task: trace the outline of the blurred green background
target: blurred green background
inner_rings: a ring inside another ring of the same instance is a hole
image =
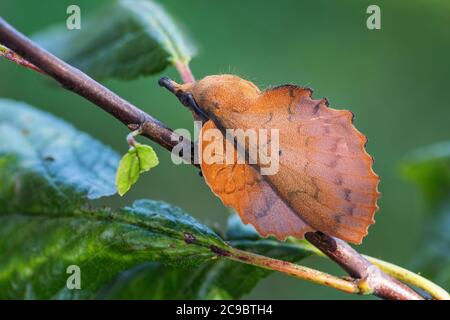
[[[368,254],[405,266],[410,264],[421,241],[425,216],[424,202],[415,187],[403,181],[397,166],[408,150],[442,140],[450,138],[450,27],[450,2],[437,0],[351,1],[248,0],[244,1],[171,0],[160,2],[182,23],[198,45],[199,51],[191,66],[197,79],[209,74],[235,73],[254,82],[261,87],[285,83],[294,83],[315,88],[315,97],[329,97],[332,107],[351,109],[356,115],[356,126],[369,137],[368,151],[375,157],[375,170],[381,177],[380,189],[382,196],[375,224],[359,250]],[[0,60],[0,96],[24,101],[67,120],[122,153],[128,149],[125,140],[127,129],[111,117],[78,96],[53,86],[39,74]],[[211,192],[193,167],[186,165],[176,166],[171,162],[169,153],[156,146],[162,164],[144,176],[125,198],[112,197],[108,204],[122,206],[140,198],[161,199],[180,206],[203,222],[223,228],[228,212]],[[191,115],[167,92],[157,86],[158,75],[131,81],[105,81],[106,86],[173,128],[192,128]],[[108,2],[83,0],[1,0],[0,15],[28,36],[50,24],[65,22],[67,5],[79,4],[83,16]],[[309,284],[283,275],[273,274],[259,284],[247,298],[296,299],[364,298],[339,293],[334,290]],[[381,30],[370,31],[366,27],[366,9],[371,3],[381,6]],[[342,274],[336,267],[317,258],[310,258],[304,263],[324,270]],[[163,73],[177,79],[177,74],[171,69]]]

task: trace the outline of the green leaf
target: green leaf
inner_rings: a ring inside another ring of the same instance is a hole
[[[136,183],[140,175],[141,174],[148,171],[159,164],[158,157],[151,146],[135,143],[134,147],[130,148],[128,152],[124,155],[119,164],[116,179],[117,188],[119,195],[123,196],[127,192],[128,192],[132,185]]]
[[[78,131],[69,124],[46,113],[32,108],[25,104],[6,99],[0,99],[0,212],[21,212],[25,213],[45,211],[49,213],[69,210],[80,206],[88,199],[95,199],[106,196],[112,195],[116,192],[114,177],[118,162],[118,155],[109,148],[87,135]]]
[[[161,6],[150,0],[119,0],[112,1],[100,12],[88,18],[83,18],[81,30],[68,31],[65,25],[55,26],[35,36],[37,42],[52,53],[96,78],[107,78],[111,77],[129,79],[144,75],[156,74],[172,64],[180,63],[185,64],[190,60],[194,52],[193,47],[171,17]]]
[[[237,299],[250,292],[258,282],[272,273],[272,271],[225,259],[216,259],[195,268],[179,269],[162,265],[158,263],[147,263],[125,272],[118,277],[100,292],[97,298],[106,299]],[[290,261],[298,261],[314,253],[307,244],[303,245],[301,242],[297,244],[282,242],[272,239],[262,239],[254,236],[253,231],[242,224],[237,216],[233,215],[229,218],[227,234],[234,235],[232,240],[228,238],[230,244],[234,247],[279,259]]]
[[[143,173],[148,171],[152,168],[156,167],[159,163],[158,158],[155,152],[151,146],[135,143],[134,147],[136,156],[139,160],[139,163],[140,173]]]
[[[139,169],[139,162],[135,154],[129,152],[124,155],[119,164],[116,181],[118,193],[122,196],[127,192],[128,192],[132,185],[137,182],[140,174]]]
[[[227,248],[226,244],[212,231],[175,207],[162,202],[143,200],[135,202],[133,206],[118,211],[102,210],[63,212],[57,216],[49,216],[44,213],[25,214],[17,213],[0,215],[0,249],[2,253],[0,260],[0,299],[22,299],[31,289],[32,297],[39,299],[58,298],[56,299],[93,298],[98,290],[109,282],[120,272],[147,261],[158,261],[185,267],[209,260],[215,256],[209,246]],[[65,270],[71,265],[78,265],[81,270],[81,290],[69,290],[66,286],[68,275]]]

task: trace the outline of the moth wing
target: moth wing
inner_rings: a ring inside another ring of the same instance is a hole
[[[291,85],[287,85],[264,91],[252,107],[239,114],[232,114],[229,119],[224,119],[220,126],[248,129],[279,129],[279,169],[276,174],[264,176],[268,183],[293,211],[312,228],[353,243],[359,244],[367,233],[368,227],[374,223],[374,214],[378,210],[377,201],[379,197],[378,186],[379,178],[372,169],[373,159],[365,150],[367,139],[353,125],[353,114],[346,110],[329,109],[327,99],[317,100],[312,99],[311,90]]]
[[[230,164],[226,164],[226,159],[225,154],[218,152],[215,156],[215,160],[218,160],[217,156],[222,157],[222,161],[216,161],[210,164],[203,160],[201,163],[202,174],[206,182],[214,193],[220,198],[225,205],[233,207],[237,212],[245,224],[250,224],[254,226],[258,233],[265,237],[272,235],[278,239],[283,240],[290,236],[298,238],[303,238],[304,234],[309,231],[313,231],[299,216],[292,211],[253,167],[247,164],[237,164],[234,156],[234,163]],[[209,129],[216,129],[215,124],[211,121],[207,121],[204,125],[201,132],[200,137],[202,137],[202,149],[207,150],[208,146],[212,141],[203,140],[204,132]],[[222,136],[222,142],[225,148],[235,148]]]

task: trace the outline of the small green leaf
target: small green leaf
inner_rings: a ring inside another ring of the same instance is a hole
[[[133,184],[136,183],[140,175],[138,161],[135,153],[128,152],[124,155],[120,161],[117,173],[116,182],[119,195],[122,196],[128,192]]]
[[[139,165],[140,173],[142,173],[146,172],[155,167],[159,164],[159,161],[157,156],[155,152],[151,146],[135,143],[134,149],[136,150],[136,155],[139,160]]]
[[[122,196],[128,192],[133,184],[135,184],[139,178],[140,174],[148,171],[159,164],[158,157],[151,146],[135,143],[134,147],[130,148],[128,152],[121,159],[117,170],[116,181],[118,193]]]
[[[68,33],[65,25],[55,26],[35,36],[35,40],[41,45],[52,53],[96,78],[107,78],[112,77],[130,79],[143,75],[149,75],[157,73],[163,70],[171,64],[186,63],[190,60],[194,52],[194,48],[171,17],[161,6],[150,0],[120,0],[108,2],[108,7],[89,18],[83,18],[81,30]]]

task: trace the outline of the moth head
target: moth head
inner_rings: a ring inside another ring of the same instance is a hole
[[[161,78],[160,84],[168,89],[176,95],[184,105],[189,106],[193,102],[189,100],[189,94],[193,99],[198,107],[208,118],[225,116],[231,112],[244,112],[248,107],[250,102],[259,97],[260,91],[256,85],[251,82],[234,75],[224,74],[226,75],[214,75],[208,76],[195,83],[182,84],[178,84],[167,78]]]

